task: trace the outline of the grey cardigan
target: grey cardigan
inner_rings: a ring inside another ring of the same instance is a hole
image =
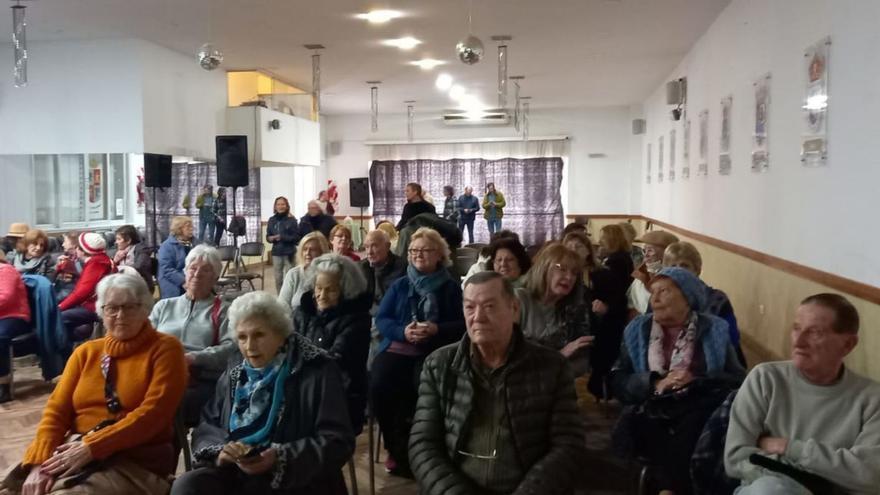
[[[149,318],[154,327],[160,332],[174,336],[180,340],[186,352],[193,355],[195,366],[209,372],[216,378],[227,368],[228,361],[237,354],[237,349],[228,328],[227,311],[230,303],[212,297],[192,302],[185,294],[180,296],[161,300],[156,303],[152,310]],[[219,304],[219,312],[216,318],[217,326],[211,313],[216,313],[215,304]]]

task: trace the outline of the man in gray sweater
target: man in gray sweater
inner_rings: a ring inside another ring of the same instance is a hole
[[[810,494],[807,488],[786,475],[757,466],[749,461],[752,454],[770,457],[797,470],[820,476],[848,494],[876,494],[880,485],[880,384],[856,374],[844,366],[844,359],[858,344],[859,317],[854,305],[837,294],[819,294],[806,298],[797,309],[792,332],[792,361],[760,364],[749,374],[738,393],[732,407],[725,449],[725,467],[729,476],[743,481],[737,495],[766,494]]]

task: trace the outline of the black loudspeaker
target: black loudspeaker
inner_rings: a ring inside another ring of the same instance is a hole
[[[216,136],[217,180],[217,185],[225,187],[245,187],[249,185],[248,165],[247,136],[239,135],[241,136]]]
[[[159,154],[148,153],[144,153],[144,178],[146,187],[155,187],[164,188],[172,186],[172,156]]]
[[[369,178],[350,178],[350,207],[370,207]]]

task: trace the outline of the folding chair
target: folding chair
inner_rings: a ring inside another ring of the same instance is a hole
[[[261,291],[264,287],[265,263],[263,258],[264,250],[264,244],[261,242],[247,242],[240,245],[239,250],[239,260],[242,261],[242,265],[246,267],[241,258],[248,257],[259,257],[261,272],[258,274],[247,271],[238,275],[241,280],[247,281],[250,285],[252,290],[256,290],[252,280],[259,279],[261,283]]]

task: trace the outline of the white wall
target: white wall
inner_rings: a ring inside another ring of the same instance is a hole
[[[566,214],[630,213],[634,211],[630,188],[630,154],[629,150],[630,120],[629,110],[625,107],[537,110],[531,112],[530,136],[566,135],[571,136],[567,176],[567,191],[563,191],[563,198],[569,198],[564,206]],[[380,114],[379,131],[375,133],[370,132],[370,115],[327,115],[322,122],[322,129],[325,134],[326,178],[335,180],[339,186],[340,215],[359,215],[359,209],[349,207],[348,180],[353,177],[368,177],[372,151],[363,142],[377,140],[406,140],[406,118],[404,114]],[[467,139],[491,137],[505,137],[515,135],[513,127],[445,127],[436,113],[422,115],[417,112],[414,133],[415,139]],[[607,157],[590,159],[588,153],[604,153]],[[338,154],[334,154],[334,148],[338,148]]]
[[[23,88],[14,88],[11,66],[0,72],[0,154],[14,154],[107,152],[112,153],[137,151],[143,148],[142,84],[138,60],[133,54],[140,42],[133,40],[96,40],[60,42],[28,42],[28,85]],[[0,44],[0,53],[12,53],[11,44]]]
[[[880,16],[880,2],[864,0],[733,0],[668,79],[688,76],[689,112],[692,122],[691,159],[692,179],[656,184],[657,137],[666,135],[668,163],[668,131],[672,126],[661,86],[644,104],[648,127],[645,143],[653,143],[654,184],[644,185],[644,170],[640,176],[643,213],[661,220],[802,264],[880,287],[880,230],[875,227],[880,176],[880,154],[877,150],[880,108],[880,31],[875,27]],[[801,166],[799,155],[802,128],[803,50],[826,35],[831,35],[828,167],[811,169]],[[752,81],[768,71],[772,73],[769,131],[770,171],[758,175],[750,170],[751,130],[754,126]],[[717,174],[720,127],[720,99],[733,93],[732,130],[732,173],[728,177]],[[709,177],[696,177],[698,135],[697,114],[709,108]],[[682,131],[678,125],[678,169],[680,175]]]
[[[31,226],[35,225],[35,208],[34,199],[35,195],[31,164],[31,157],[26,155],[0,155],[0,171],[2,171],[2,180],[0,180],[0,229],[7,229],[12,222],[24,222]],[[5,236],[7,230],[0,230],[0,236]]]

